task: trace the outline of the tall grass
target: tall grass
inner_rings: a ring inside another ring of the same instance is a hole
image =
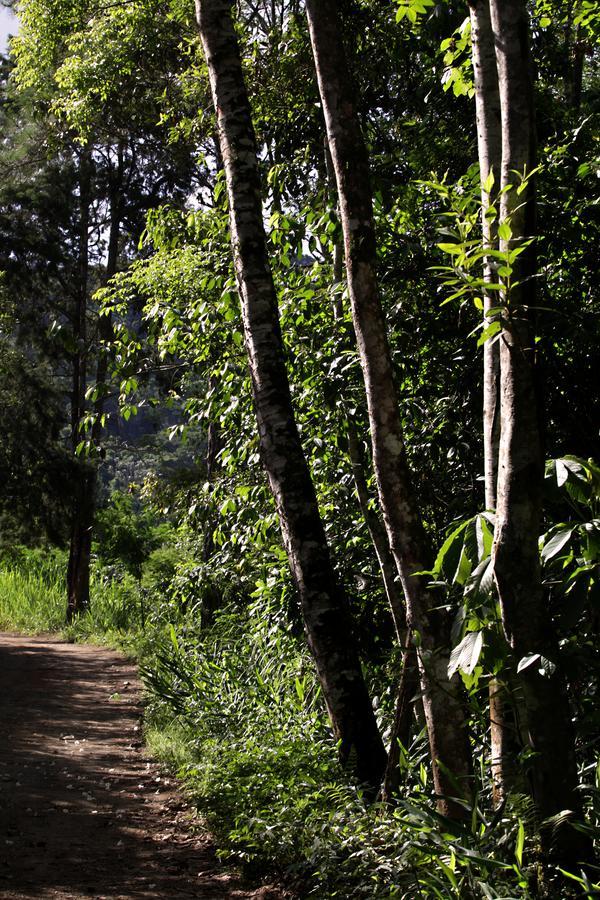
[[[93,567],[91,577],[89,609],[70,626],[66,627],[66,575],[67,561],[65,552],[54,550],[30,550],[26,548],[16,548],[0,556],[0,630],[27,633],[59,632],[72,639],[101,641],[107,643],[120,643],[120,639],[131,638],[139,630],[143,615],[140,600],[141,596],[134,578],[128,575],[113,576]]]
[[[23,571],[17,564],[6,567],[0,567],[0,629],[5,630],[14,630],[28,633],[51,632],[58,631],[65,622],[66,598],[63,579],[49,579],[43,571]]]

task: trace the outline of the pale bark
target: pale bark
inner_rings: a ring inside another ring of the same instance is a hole
[[[360,666],[347,602],[333,570],[315,493],[295,423],[285,363],[275,290],[267,257],[256,143],[237,41],[231,16],[231,0],[196,0],[197,17],[208,69],[228,190],[232,248],[237,279],[262,458],[276,504],[290,566],[299,592],[308,642],[316,664],[325,699],[344,762],[352,758],[360,778],[377,789],[385,764],[386,756]]]
[[[319,88],[336,178],[345,245],[346,270],[354,324],[367,396],[374,466],[385,525],[406,600],[408,626],[420,636],[419,659],[435,786],[441,810],[459,818],[463,813],[463,807],[451,799],[458,794],[468,797],[471,784],[470,751],[466,726],[466,718],[457,681],[448,681],[449,631],[448,617],[438,609],[441,600],[426,588],[427,578],[414,574],[429,568],[429,553],[412,486],[412,477],[407,463],[386,328],[376,276],[376,251],[368,157],[357,114],[341,34],[336,4],[331,0],[307,0],[306,7]],[[445,768],[453,773],[453,779],[447,776]]]
[[[497,224],[487,213],[497,197],[501,173],[502,149],[502,133],[500,100],[494,43],[489,10],[489,0],[474,0],[470,6],[470,13],[477,127],[478,152],[482,189],[482,228],[484,249],[497,249]],[[495,510],[496,500],[497,466],[500,429],[499,390],[499,343],[492,340],[484,343],[484,391],[483,404],[485,501],[487,510]],[[489,315],[490,309],[499,305],[500,298],[497,292],[484,289],[484,328],[489,326],[495,317]],[[488,284],[497,282],[495,275],[495,262],[491,257],[484,260],[484,279]],[[491,172],[495,185],[489,191],[484,188]]]
[[[501,110],[494,41],[488,0],[470,0],[470,13],[477,130],[478,153],[481,181],[482,235],[484,249],[498,250],[497,219],[490,215],[490,210],[500,197],[498,191],[501,175],[502,151]],[[499,807],[504,800],[508,789],[515,784],[515,770],[518,747],[511,698],[506,685],[501,679],[493,677],[489,685],[489,708],[492,788],[494,806]],[[490,339],[483,346],[483,434],[485,505],[487,510],[494,511],[496,507],[497,474],[500,432],[500,346],[497,339]],[[501,304],[498,291],[483,289],[483,328],[487,329],[498,316],[490,312]],[[488,284],[497,283],[497,261],[488,256],[484,261],[484,281]],[[489,184],[489,176],[493,177],[493,186]]]
[[[540,664],[531,664],[519,676],[527,716],[528,738],[532,751],[531,774],[534,799],[542,820],[568,809],[581,816],[571,717],[564,675],[561,670],[557,643],[542,586],[538,542],[540,532],[543,464],[535,378],[535,358],[529,316],[534,303],[533,256],[525,253],[514,261],[511,280],[504,297],[503,329],[500,345],[501,388],[501,427],[496,524],[493,552],[495,577],[499,595],[505,635],[518,661],[537,652],[557,666],[553,672],[540,670]],[[500,250],[507,251],[533,235],[535,202],[532,184],[519,196],[515,190],[516,172],[530,172],[535,165],[532,84],[529,50],[529,25],[525,0],[489,0],[494,33],[502,113],[502,189],[512,187],[502,193],[500,219],[511,224],[512,239],[500,241]],[[590,853],[586,838],[566,824],[542,831],[545,846],[566,863],[576,862]]]

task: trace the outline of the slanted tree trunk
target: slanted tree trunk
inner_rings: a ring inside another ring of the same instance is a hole
[[[413,701],[419,687],[418,659],[412,638],[407,629],[406,611],[398,580],[398,573],[385,528],[378,513],[372,506],[367,480],[365,462],[360,439],[351,413],[346,409],[346,421],[348,448],[356,494],[376,555],[397,638],[403,649],[402,670],[397,692],[394,720],[390,737],[387,766],[381,791],[381,800],[391,803],[398,792],[401,783],[400,746],[409,747],[414,716]],[[333,261],[334,287],[340,284],[343,278],[344,254],[342,241],[337,241],[334,246]],[[325,137],[325,155],[327,178],[330,193],[337,203],[337,194],[333,164],[328,144]],[[337,293],[335,303],[335,318],[340,323],[343,318],[341,294]],[[354,344],[356,338],[353,332]]]
[[[542,820],[568,810],[581,816],[581,804],[578,794],[573,732],[565,677],[560,667],[558,646],[542,586],[538,542],[540,532],[543,462],[536,391],[535,356],[529,317],[535,303],[534,254],[524,252],[513,261],[510,282],[506,282],[500,351],[501,387],[501,434],[499,458],[496,525],[493,552],[495,578],[500,600],[504,633],[518,661],[538,653],[541,658],[523,668],[519,675],[526,711],[529,743],[532,750],[531,775],[534,799]],[[525,0],[489,0],[495,44],[502,114],[502,158],[500,222],[511,226],[500,242],[500,249],[508,253],[534,234],[535,197],[531,180],[526,191],[517,194],[518,173],[531,172],[535,164],[533,94],[529,48],[529,24]],[[563,862],[571,864],[589,856],[588,839],[561,821],[541,830],[545,846]]]
[[[347,392],[344,385],[342,400],[345,414],[349,456],[357,499],[375,551],[385,592],[394,626],[399,643],[403,646],[406,639],[406,612],[401,594],[395,562],[389,544],[387,534],[377,511],[373,509],[367,480],[364,455],[354,419],[348,407]],[[341,240],[335,242],[333,250],[333,288],[337,288],[342,283],[344,268],[344,251],[343,244]],[[325,160],[328,190],[333,203],[337,207],[337,193],[332,159],[327,140],[325,137]],[[343,309],[340,291],[335,294],[334,314],[343,343]],[[352,329],[352,346],[356,345],[356,338]],[[349,334],[347,343],[351,344]]]
[[[407,750],[412,732],[414,713],[414,699],[419,689],[419,670],[417,653],[410,633],[408,633],[403,647],[402,664],[402,670],[396,696],[396,702],[392,727],[391,731],[387,765],[381,792],[381,799],[387,803],[392,803],[397,796],[401,785],[401,745]]]
[[[309,646],[315,661],[324,696],[343,762],[352,760],[359,778],[377,790],[387,759],[359,662],[348,605],[334,572],[313,485],[295,423],[285,362],[275,289],[267,257],[256,141],[231,12],[232,0],[196,0],[197,18],[208,69],[228,190],[232,247],[242,313],[262,458],[276,505],[290,566],[298,588]]]
[[[451,797],[469,797],[472,771],[465,711],[459,691],[458,678],[450,682],[447,675],[450,638],[449,619],[439,608],[441,599],[427,589],[427,578],[414,574],[429,568],[430,556],[417,506],[404,446],[398,400],[376,274],[376,250],[367,149],[360,128],[334,0],[307,0],[306,7],[319,88],[336,178],[344,238],[348,286],[359,353],[366,389],[375,473],[386,529],[406,599],[408,625],[419,639],[419,661],[435,786],[441,811],[460,818],[465,809]]]

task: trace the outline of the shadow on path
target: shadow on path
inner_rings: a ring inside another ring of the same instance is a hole
[[[0,897],[9,900],[20,898],[199,898],[276,898],[284,896],[274,889],[244,890],[234,875],[219,869],[209,837],[192,833],[189,810],[155,765],[145,758],[140,747],[140,720],[139,689],[134,666],[117,654],[104,648],[63,643],[49,639],[0,634]]]

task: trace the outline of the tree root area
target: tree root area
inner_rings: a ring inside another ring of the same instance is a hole
[[[170,778],[144,755],[141,737],[140,687],[134,665],[115,652],[95,646],[65,643],[54,639],[0,634],[0,897],[9,900],[25,898],[60,898],[66,900],[117,898],[270,898],[284,898],[284,892],[272,887],[247,888],[236,875],[219,866],[213,843]]]

